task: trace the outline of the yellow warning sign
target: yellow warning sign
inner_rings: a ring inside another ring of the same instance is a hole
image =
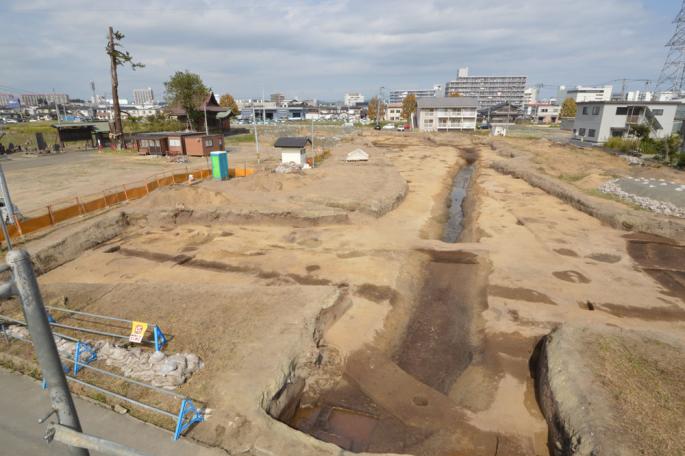
[[[129,339],[130,342],[141,343],[148,326],[148,323],[143,322],[133,321],[132,326],[131,333]]]

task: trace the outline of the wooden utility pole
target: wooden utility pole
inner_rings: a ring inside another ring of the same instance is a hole
[[[112,101],[114,113],[114,132],[113,136],[121,148],[124,143],[124,139],[118,93],[118,82],[117,67],[127,64],[130,64],[133,70],[144,67],[142,63],[134,63],[129,52],[122,49],[121,42],[124,38],[124,34],[118,31],[114,31],[110,25],[108,32],[108,42],[106,50],[110,58],[111,69]]]
[[[108,54],[110,55],[111,67],[112,102],[114,113],[114,140],[118,142],[120,149],[123,145],[123,131],[119,101],[118,92],[117,60],[115,50],[114,34],[113,27],[109,26],[109,37]]]

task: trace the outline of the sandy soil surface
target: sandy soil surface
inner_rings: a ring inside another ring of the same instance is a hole
[[[196,352],[208,365],[181,389],[215,409],[211,419],[191,430],[191,436],[233,452],[251,454],[341,454],[338,446],[354,451],[444,455],[548,455],[546,422],[536,402],[529,361],[540,338],[562,322],[595,323],[634,329],[648,327],[680,335],[685,325],[679,245],[616,230],[522,180],[498,173],[489,166],[502,157],[479,137],[464,135],[400,135],[369,132],[338,143],[323,166],[300,175],[276,175],[264,171],[244,179],[163,190],[126,208],[131,226],[120,235],[40,277],[41,287],[52,297],[67,296],[69,306],[123,317],[153,320],[174,334],[168,350]],[[452,181],[458,170],[475,157],[477,163],[472,187],[464,205],[467,212],[465,231],[457,244],[441,243]],[[340,157],[359,146],[373,157],[367,164],[345,164]],[[597,175],[610,175],[621,163],[601,156]],[[593,162],[592,157],[568,157],[570,171]],[[299,432],[268,416],[272,414],[313,436]],[[550,176],[564,163],[549,158]],[[541,160],[554,152],[540,152]]]
[[[88,151],[78,152],[74,151],[60,154],[43,155],[26,157],[17,155],[1,163],[9,185],[13,201],[25,215],[31,215],[31,211],[44,209],[46,205],[69,199],[71,202],[77,196],[86,199],[90,196],[99,197],[103,191],[117,187],[121,190],[121,185],[141,185],[145,180],[153,178],[155,174],[177,170],[181,173],[187,167],[196,168],[206,166],[206,159],[190,157],[190,161],[186,164],[170,163],[164,158],[152,157],[141,157],[133,153],[121,153]]]
[[[141,218],[131,204],[132,228],[123,235],[40,277],[47,294],[69,296],[70,305],[91,311],[153,319],[176,335],[168,350],[194,352],[207,362],[206,370],[190,380],[184,391],[207,401],[215,411],[211,420],[192,431],[196,438],[234,450],[253,445],[274,450],[301,444],[300,454],[336,453],[334,446],[317,442],[268,417],[264,409],[289,377],[297,375],[317,358],[316,337],[325,328],[326,364],[382,337],[381,328],[401,327],[410,314],[414,282],[420,279],[425,254],[415,248],[431,229],[436,205],[440,206],[454,168],[463,163],[454,147],[431,147],[430,155],[418,139],[414,148],[399,140],[391,147],[376,147],[366,141],[344,146],[341,154],[361,145],[373,156],[370,162],[362,164],[343,164],[335,154],[325,165],[302,176],[255,175],[250,178],[217,184],[160,192],[139,204],[148,214],[153,210],[177,212],[177,202],[187,210],[185,219]],[[253,210],[261,194],[261,211],[290,212],[298,216],[330,210],[346,214],[345,223],[294,226],[275,216],[255,224],[213,223],[203,215],[204,208]],[[337,304],[348,310],[330,322],[321,312]],[[383,346],[391,346],[396,336],[387,330]]]

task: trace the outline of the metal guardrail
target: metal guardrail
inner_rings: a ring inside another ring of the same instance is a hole
[[[172,413],[87,383],[75,378],[80,369],[96,359],[96,353],[90,345],[85,342],[67,336],[59,335],[68,340],[76,340],[76,346],[74,364],[74,377],[67,377],[57,349],[54,334],[51,327],[29,253],[24,250],[13,250],[7,224],[16,222],[13,212],[13,207],[1,165],[0,168],[0,194],[7,210],[7,220],[4,213],[0,220],[0,227],[8,249],[6,264],[0,264],[0,273],[9,271],[11,275],[10,280],[0,284],[0,298],[4,299],[13,296],[18,296],[22,307],[25,323],[14,319],[5,320],[26,325],[48,391],[52,408],[38,423],[42,423],[55,414],[59,423],[49,428],[46,437],[49,441],[56,439],[67,444],[71,455],[78,456],[90,456],[89,449],[93,449],[115,456],[141,456],[136,451],[114,442],[83,434],[80,422],[68,384],[68,380],[96,389],[102,392],[156,411],[161,411],[177,420],[174,436],[174,441],[193,424],[204,420],[203,414],[188,397],[182,397],[180,409],[176,416]],[[155,347],[158,351],[166,342],[166,338],[161,331],[155,331]],[[80,359],[82,353],[90,353],[85,362]],[[116,374],[107,373],[115,376],[131,381]],[[142,382],[133,381],[137,384],[146,385]],[[177,397],[177,393],[167,392]],[[98,369],[102,373],[108,372]],[[156,389],[153,385],[147,386]]]
[[[109,332],[96,330],[88,328],[84,328],[61,324],[56,322],[48,312],[48,317],[49,321],[52,326],[71,330],[84,332],[98,335],[123,339],[128,339],[128,336]],[[107,316],[53,306],[46,305],[45,308],[50,310],[96,318],[112,321],[122,322],[130,324],[135,321],[116,317]],[[148,327],[152,328],[153,334],[153,341],[144,340],[145,343],[153,343],[156,351],[160,351],[168,342],[167,336],[165,335],[157,324],[148,323]]]
[[[133,379],[93,366],[89,364],[97,359],[95,351],[87,342],[71,338],[69,339],[77,343],[73,359],[59,357],[60,361],[71,363],[74,367],[70,369],[63,365],[63,370],[68,381],[93,389],[101,393],[132,404],[155,413],[163,415],[176,421],[173,440],[178,440],[185,431],[194,424],[204,421],[203,407],[198,408],[194,401],[188,396]],[[103,375],[148,389],[180,400],[179,410],[175,413],[122,395],[77,378],[78,372],[83,369],[87,369]],[[31,341],[14,335],[8,334],[3,324],[2,330],[3,336],[30,343]],[[0,318],[18,324],[24,324],[23,322],[5,317],[0,314]],[[81,359],[82,352],[91,354],[85,361]],[[47,388],[48,384],[45,378],[42,383],[43,390]],[[74,376],[66,375],[71,371]]]

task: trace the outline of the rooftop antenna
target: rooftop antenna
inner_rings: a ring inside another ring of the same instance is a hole
[[[670,91],[676,94],[680,94],[683,90],[685,85],[685,0],[684,0],[681,7],[680,11],[673,22],[676,26],[675,33],[665,46],[670,49],[660,75],[657,81],[655,89],[663,91]]]

